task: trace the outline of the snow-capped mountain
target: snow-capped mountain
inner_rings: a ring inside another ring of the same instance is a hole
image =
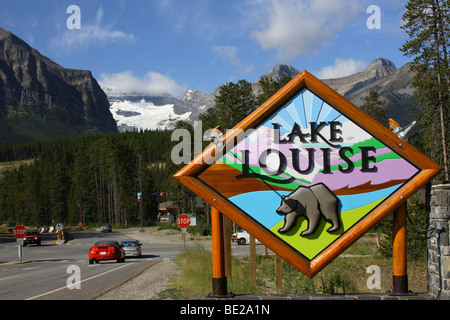
[[[125,93],[119,93],[109,88],[103,88],[110,102],[110,109],[120,131],[146,129],[172,129],[178,120],[183,120],[191,123],[198,119],[199,114],[204,113],[215,104],[215,98],[219,93],[221,85],[214,92],[208,93],[191,89],[185,92],[181,98],[176,98],[168,94],[164,95],[153,96]],[[364,98],[370,90],[376,90],[380,95],[381,99],[387,103],[383,106],[387,111],[389,116],[401,123],[410,123],[412,119],[408,109],[413,101],[413,93],[410,86],[413,75],[409,70],[409,64],[397,69],[391,61],[378,57],[364,71],[345,77],[334,79],[323,79],[325,83],[360,108],[364,103]],[[261,77],[269,77],[278,81],[285,76],[294,77],[300,72],[296,69],[287,65],[278,65]],[[260,94],[259,79],[252,83],[254,94]]]
[[[116,120],[119,131],[147,130],[163,130],[173,128],[179,120],[187,121],[192,113],[193,112],[188,112],[181,114],[177,114],[174,109],[174,104],[156,105],[150,101],[146,101],[144,97],[140,101],[122,100],[117,100],[110,103],[110,110],[115,120]]]
[[[118,130],[122,132],[127,131],[142,130],[154,130],[158,129],[163,130],[173,128],[177,122],[181,120],[191,122],[197,119],[199,114],[204,112],[210,107],[214,105],[214,96],[200,91],[191,89],[184,93],[182,97],[178,99],[168,94],[162,95],[147,95],[128,93],[121,93],[109,88],[103,88],[110,102],[110,110],[117,123]]]

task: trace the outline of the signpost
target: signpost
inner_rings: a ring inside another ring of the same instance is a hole
[[[26,229],[24,226],[20,225],[14,227],[13,232],[14,237],[17,239],[18,247],[18,257],[20,261],[22,261],[23,253],[23,245],[24,241],[23,239],[26,234]]]
[[[263,243],[287,262],[309,277],[314,276],[367,232],[398,208],[405,205],[406,200],[442,170],[440,166],[307,72],[303,71],[273,96],[221,138],[222,143],[208,146],[204,151],[173,177],[202,198],[219,212],[224,214]]]
[[[16,239],[23,239],[26,234],[26,229],[25,227],[21,225],[16,225],[13,230],[13,234]]]
[[[188,215],[184,214],[181,214],[177,219],[177,224],[180,228],[185,229],[189,227],[191,223],[191,219]]]
[[[182,234],[184,245],[185,250],[186,248],[186,237],[185,232],[186,234],[186,229],[190,226],[191,222],[191,218],[186,214],[181,214],[177,219],[177,224],[182,230]]]

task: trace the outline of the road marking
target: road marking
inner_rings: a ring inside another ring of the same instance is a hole
[[[17,276],[13,276],[4,278],[0,278],[0,281],[14,278],[19,277],[18,274]]]
[[[41,268],[38,266],[36,267],[31,267],[22,269],[22,271],[29,270],[37,269]]]
[[[86,281],[92,280],[93,279],[104,275],[117,270],[125,267],[130,265],[132,264],[125,264],[123,265],[118,267],[94,276],[83,280],[73,284],[73,286],[74,286],[80,283],[80,284]],[[36,296],[25,299],[26,300],[31,300],[36,299],[43,296],[57,292],[68,288],[65,286],[60,288],[59,288]]]

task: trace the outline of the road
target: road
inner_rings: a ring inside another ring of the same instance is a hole
[[[73,238],[67,243],[59,245],[55,244],[55,234],[42,234],[42,246],[30,245],[23,248],[22,263],[11,263],[18,260],[18,245],[12,241],[0,242],[0,300],[51,300],[55,299],[62,300],[91,300],[131,279],[152,265],[166,259],[173,259],[183,249],[183,245],[178,243],[170,244],[147,244],[143,241],[143,251],[144,255],[140,258],[127,258],[124,263],[117,263],[113,261],[107,261],[92,265],[88,263],[88,251],[94,242],[100,239],[120,240],[130,237],[119,231],[106,234],[98,232],[77,232],[71,233]]]
[[[140,233],[138,229],[127,229],[125,230],[115,230],[111,233],[102,233],[98,231],[86,232],[71,232],[68,243],[60,244],[55,244],[55,234],[42,234],[42,246],[30,245],[23,247],[22,263],[18,263],[18,246],[13,238],[0,238],[0,300],[92,300],[135,277],[151,266],[166,259],[172,259],[185,249],[179,233],[163,240],[164,236],[143,236],[149,234],[148,230],[144,233]],[[104,239],[119,240],[133,238],[140,240],[143,244],[143,256],[139,258],[127,258],[124,263],[116,263],[116,261],[106,261],[90,265],[88,261],[88,250],[97,240]],[[250,246],[239,246],[232,244],[232,255],[248,255]],[[211,250],[211,240],[196,242],[197,246],[200,242],[207,249]],[[261,256],[265,251],[264,245],[256,245],[257,251]],[[187,247],[193,246],[195,242],[187,241]]]

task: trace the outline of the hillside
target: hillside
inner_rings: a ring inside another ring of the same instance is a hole
[[[64,68],[44,56],[13,34],[0,28],[0,141],[21,142],[66,137],[91,133],[112,132],[117,131],[117,126],[109,110],[109,102],[106,95],[93,77],[90,71],[69,69]]]
[[[365,70],[359,73],[338,79],[326,79],[322,81],[360,108],[364,103],[364,97],[372,90],[377,90],[381,100],[385,101],[384,107],[387,111],[388,117],[392,118],[403,124],[407,124],[412,121],[411,108],[414,101],[414,93],[411,85],[414,74],[410,72],[410,64],[407,64],[398,69],[395,66],[390,60],[379,58],[373,61]]]

